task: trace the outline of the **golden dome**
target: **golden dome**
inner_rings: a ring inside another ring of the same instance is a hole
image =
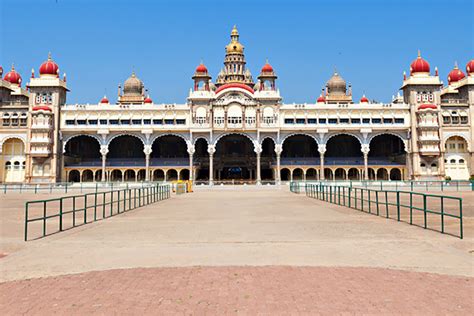
[[[134,72],[132,72],[132,75],[125,82],[123,91],[125,95],[141,95],[143,90],[143,84],[141,80],[137,78]]]
[[[226,47],[226,51],[228,54],[231,53],[236,53],[243,54],[244,47],[239,41],[239,34],[237,29],[235,25],[234,26],[231,32],[231,41]]]

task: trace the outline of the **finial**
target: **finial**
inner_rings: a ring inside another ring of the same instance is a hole
[[[48,60],[51,61],[52,60],[51,56],[51,52],[48,52]]]
[[[455,62],[454,69],[458,69],[458,64],[456,60]]]
[[[421,58],[421,52],[419,48],[418,51],[418,58]]]
[[[14,63],[12,63],[11,70],[14,71],[15,70]]]
[[[66,82],[67,80],[66,73],[63,73],[63,81]]]
[[[33,67],[31,70],[31,78],[34,78],[35,76],[35,72]]]
[[[407,79],[406,72],[407,71],[403,71],[403,79],[406,80]]]
[[[334,66],[334,75],[338,75],[337,68],[338,67]]]
[[[435,76],[438,76],[438,68],[436,65],[435,70]]]

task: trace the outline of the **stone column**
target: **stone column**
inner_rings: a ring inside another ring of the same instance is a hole
[[[189,155],[189,180],[192,181],[193,181],[194,177],[194,171],[193,160],[193,156],[195,152],[195,147],[192,143],[191,141],[187,141],[187,151]]]
[[[278,144],[275,145],[275,150],[277,162],[277,167],[275,179],[277,183],[277,184],[281,184],[281,161],[282,145]]]
[[[255,141],[254,144],[254,151],[256,154],[257,161],[256,172],[256,184],[259,185],[261,184],[261,158],[262,148],[258,141]]]
[[[325,180],[324,171],[324,157],[326,150],[326,144],[318,144],[318,151],[320,155],[320,180]]]
[[[209,161],[209,185],[213,185],[213,156],[215,152],[215,146],[213,145],[208,145]]]
[[[104,182],[106,181],[106,156],[109,150],[107,145],[101,145],[100,152],[102,156],[102,166],[101,181]]]
[[[364,160],[364,180],[369,180],[368,167],[368,156],[370,149],[369,144],[364,144],[362,145],[361,146],[361,150],[363,154]]]
[[[145,154],[145,181],[150,181],[149,165],[150,161],[150,157],[152,150],[152,145],[145,145],[143,150]]]

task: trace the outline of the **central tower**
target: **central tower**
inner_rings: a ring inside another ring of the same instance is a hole
[[[245,68],[246,63],[244,55],[244,47],[239,41],[239,34],[235,25],[231,32],[231,39],[230,43],[226,47],[226,53],[224,63],[224,69],[221,70],[217,78],[216,82],[216,86],[222,85],[228,83],[243,83],[253,87],[254,84],[252,76],[249,70]]]

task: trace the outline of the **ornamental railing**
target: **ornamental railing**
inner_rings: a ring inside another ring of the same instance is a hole
[[[305,190],[306,196],[328,202],[334,204],[347,207],[371,214],[388,218],[445,234],[452,235],[463,239],[463,202],[462,198],[450,196],[430,194],[408,191],[398,191],[367,189],[356,187],[326,185],[322,183],[318,184],[305,184]]]
[[[36,239],[67,230],[90,223],[101,220],[150,204],[166,199],[170,198],[170,185],[160,185],[156,184],[143,187],[92,193],[50,199],[30,201],[26,202],[25,207],[25,221],[24,240]],[[32,233],[34,237],[30,238]]]

